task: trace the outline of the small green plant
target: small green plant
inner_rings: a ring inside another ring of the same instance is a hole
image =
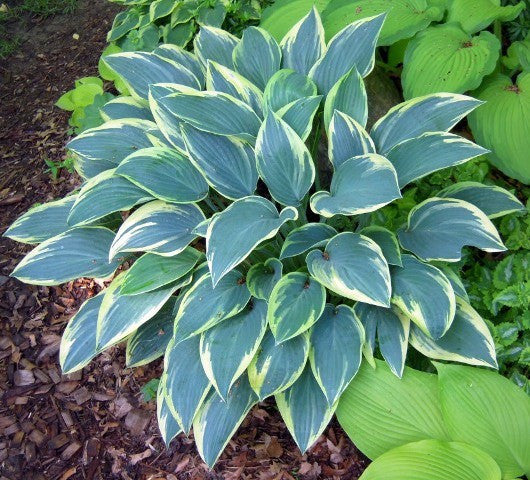
[[[50,173],[53,179],[57,179],[62,169],[66,169],[69,173],[73,173],[74,171],[73,161],[75,161],[71,155],[67,155],[64,160],[59,161],[55,161],[47,158],[43,159],[48,168],[46,171]]]

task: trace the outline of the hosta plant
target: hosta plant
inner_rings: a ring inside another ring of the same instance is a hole
[[[164,370],[158,388],[158,414],[162,434],[167,442],[180,431],[193,432],[200,455],[212,466],[253,404],[273,395],[286,424],[302,452],[314,443],[334,413],[340,395],[357,374],[363,355],[373,364],[376,346],[397,376],[402,375],[409,343],[427,357],[496,367],[494,345],[485,323],[469,304],[461,281],[442,264],[459,260],[465,244],[493,253],[506,250],[490,218],[522,208],[514,196],[501,189],[463,184],[423,202],[412,210],[405,225],[395,232],[371,225],[371,213],[401,197],[408,184],[430,173],[460,163],[483,153],[484,149],[448,131],[481,102],[462,95],[441,93],[410,100],[393,108],[367,132],[367,98],[362,79],[373,69],[375,48],[385,16],[376,16],[349,24],[326,44],[318,12],[313,8],[278,44],[266,31],[251,26],[240,40],[219,28],[203,27],[194,41],[194,54],[166,44],[149,53],[121,53],[107,57],[107,63],[126,83],[132,96],[111,100],[102,110],[107,122],[78,136],[67,146],[76,156],[76,171],[86,180],[79,190],[63,199],[35,208],[17,220],[5,234],[13,239],[39,245],[19,263],[12,275],[25,282],[50,286],[80,277],[111,278],[122,262],[132,266],[119,272],[105,290],[87,301],[67,325],[59,355],[64,372],[80,369],[102,350],[126,340],[128,366],[141,365],[164,354]]]

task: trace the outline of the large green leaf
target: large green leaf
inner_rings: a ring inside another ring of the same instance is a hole
[[[325,246],[331,238],[337,234],[337,231],[332,227],[324,223],[308,223],[300,227],[291,230],[285,239],[281,250],[280,259],[288,258],[299,255],[313,248]]]
[[[503,479],[511,479],[525,474],[530,476],[530,399],[522,390],[509,380],[495,372],[477,368],[447,364],[437,364],[443,416],[452,439],[473,445],[483,450],[492,456],[501,468]]]
[[[320,318],[314,326],[311,332],[311,347],[309,357],[313,373],[330,406],[335,404],[343,392],[356,374],[360,366],[362,357],[362,346],[364,342],[364,329],[351,308],[345,305],[335,306],[331,304],[327,304]]]
[[[117,268],[122,258],[109,262],[108,252],[115,237],[114,232],[106,228],[100,227],[78,227],[67,231],[43,242],[26,255],[13,271],[11,275],[23,282],[38,285],[56,285],[82,277],[91,277],[104,278],[110,276]]]
[[[381,249],[389,265],[393,265],[402,266],[401,255],[399,244],[397,238],[394,233],[384,227],[376,226],[369,226],[362,229],[360,233],[376,242]]]
[[[268,300],[275,285],[282,278],[283,265],[277,258],[269,258],[263,263],[254,264],[249,270],[247,274],[246,280],[249,290],[254,297],[264,300]]]
[[[166,447],[168,447],[172,439],[182,432],[175,418],[169,408],[165,394],[165,386],[166,376],[162,375],[159,382],[157,392],[157,422],[161,435]]]
[[[304,333],[295,337],[290,340],[277,344],[273,334],[268,330],[263,338],[258,351],[248,367],[248,374],[250,383],[253,389],[261,400],[280,392],[291,386],[294,382],[301,374],[307,361],[310,344],[308,333]]]
[[[402,267],[393,267],[391,271],[392,287],[392,293],[391,302],[397,306],[422,330],[433,339],[440,339],[449,328],[455,316],[456,303],[455,296],[451,283],[441,270],[431,265],[422,262],[411,255],[402,255]]]
[[[171,14],[177,5],[173,0],[155,0],[150,4],[149,8],[149,12],[150,22],[154,22],[159,19]]]
[[[310,203],[311,209],[316,213],[328,218],[337,214],[348,215],[356,215],[374,211],[396,199],[401,197],[395,169],[387,159],[377,154],[366,154],[353,157],[340,165],[333,175],[330,187],[330,192],[318,191],[311,196]]]
[[[195,37],[194,42],[194,50],[201,63],[206,67],[208,60],[212,60],[233,70],[234,69],[233,60],[233,50],[239,41],[236,37],[229,33],[216,27],[202,26],[199,32]]]
[[[475,310],[463,299],[456,297],[456,313],[450,327],[441,338],[435,339],[428,336],[416,325],[412,326],[410,334],[410,342],[413,347],[429,358],[441,360],[456,361],[473,365],[487,366],[497,368],[494,341],[485,322]]]
[[[313,126],[313,120],[317,112],[323,96],[317,95],[315,96],[303,97],[285,105],[277,111],[278,116],[295,131],[300,138],[305,142],[311,133]]]
[[[154,120],[150,111],[143,103],[130,96],[121,96],[108,101],[100,110],[101,117],[106,121],[126,119],[127,118],[136,118],[153,121]]]
[[[496,36],[487,31],[483,31],[477,36],[473,37],[454,24],[446,24],[438,26],[431,27],[417,34],[409,43],[406,50],[403,65],[402,82],[405,99],[442,91],[461,93],[477,88],[485,76],[492,73],[499,57],[500,43]]]
[[[182,65],[195,75],[201,85],[204,85],[205,81],[204,72],[201,64],[197,57],[192,53],[176,45],[168,43],[169,44],[163,44],[158,47],[152,52],[163,58],[174,61],[178,64]]]
[[[148,251],[165,256],[172,256],[181,252],[196,236],[191,232],[198,224],[204,220],[204,213],[194,204],[171,205],[157,200],[148,203],[139,208],[127,218],[118,231],[110,249],[109,258],[114,258],[120,252]]]
[[[506,250],[494,225],[483,212],[470,203],[459,199],[433,197],[414,207],[409,213],[407,226],[398,231],[398,237],[402,247],[412,252],[425,261],[436,260],[443,260],[453,262],[460,260],[462,247],[468,245],[476,247],[488,252],[498,252]]]
[[[63,233],[70,228],[67,222],[68,215],[77,197],[76,195],[71,195],[62,199],[35,206],[19,217],[11,225],[2,235],[17,242],[37,244]]]
[[[425,373],[405,367],[402,379],[396,377],[383,361],[377,360],[375,370],[365,363],[340,399],[337,410],[337,417],[341,425],[355,444],[364,454],[373,459],[394,448],[412,442],[427,439],[449,440],[442,417],[436,375]]]
[[[276,112],[287,105],[299,99],[317,95],[317,87],[313,81],[306,76],[289,69],[282,69],[275,73],[270,79],[265,88],[263,100],[265,111],[270,110]]]
[[[327,243],[325,251],[313,250],[307,254],[306,261],[310,274],[331,291],[350,299],[387,307],[390,305],[390,275],[388,265],[379,246],[372,240],[359,234],[344,232],[335,236]]]
[[[317,281],[311,278],[308,274],[301,272],[291,272],[284,276],[274,287],[270,296],[267,314],[268,323],[277,343],[282,343],[308,330],[320,317],[325,307],[326,293],[325,288]]]
[[[527,152],[530,151],[530,120],[529,116],[530,94],[530,72],[522,72],[515,83],[507,76],[499,74],[486,79],[475,95],[486,103],[469,117],[469,123],[474,136],[477,142],[491,150],[487,157],[491,163],[508,175],[525,183],[530,183],[530,169]]]
[[[202,175],[193,165],[188,158],[176,150],[165,147],[153,147],[151,148],[143,149],[128,156],[121,162],[115,173],[122,176],[160,200],[176,203],[192,203],[202,199],[208,194],[208,186]]]
[[[224,276],[247,257],[258,244],[265,240],[273,237],[284,223],[297,218],[297,210],[289,206],[279,213],[273,203],[262,197],[254,196],[249,196],[236,201],[222,212],[215,215],[209,225],[207,230],[206,253],[214,285]]]
[[[256,163],[259,174],[267,186],[273,198],[282,205],[291,206],[298,206],[311,187],[315,177],[315,169],[311,154],[301,139],[291,127],[274,113],[269,111],[259,131],[256,143]]]
[[[207,330],[201,335],[200,350],[201,361],[206,374],[220,396],[226,400],[232,386],[244,372],[257,351],[267,327],[267,303],[262,300],[253,299],[243,311],[227,320]]]
[[[463,443],[434,440],[424,440],[404,445],[387,452],[373,462],[361,476],[359,480],[386,480],[390,478],[394,480],[446,480],[450,479],[467,480],[501,480],[501,473],[499,467],[493,459],[482,450]]]

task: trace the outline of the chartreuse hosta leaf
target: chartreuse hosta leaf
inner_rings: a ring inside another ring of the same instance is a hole
[[[455,316],[456,302],[454,292],[451,284],[447,278],[438,268],[420,261],[411,255],[402,255],[402,267],[393,267],[391,271],[392,287],[392,293],[391,302],[406,314],[416,325],[433,339],[440,339],[449,328]]]
[[[466,245],[474,246],[488,252],[498,252],[506,250],[494,225],[484,213],[472,204],[458,199],[433,197],[414,207],[409,214],[407,226],[399,230],[398,237],[402,247],[412,252],[425,261],[436,260],[442,260],[453,262],[460,260],[462,247]]]
[[[326,48],[324,31],[320,17],[315,6],[313,6],[308,14],[292,27],[285,35],[281,41],[282,57],[282,67],[293,70],[306,76],[313,66],[322,55]]]
[[[200,62],[195,55],[174,44],[161,44],[152,52],[165,59],[171,60],[184,67],[194,74],[202,86],[205,82],[204,71]]]
[[[443,441],[428,439],[403,445],[385,453],[371,464],[361,476],[359,480],[385,480],[391,477],[394,480],[445,480],[451,478],[462,480],[501,480],[501,471],[493,458],[482,450],[465,443]]]
[[[66,374],[80,369],[87,365],[101,350],[96,347],[96,332],[98,313],[103,299],[104,293],[97,294],[97,296],[90,298],[83,303],[78,311],[69,321],[63,333],[61,340],[59,356],[60,365],[63,373]]]
[[[375,366],[373,358],[373,354],[375,346],[375,336],[377,336],[380,351],[393,373],[398,377],[402,377],[406,358],[410,327],[410,319],[396,308],[385,308],[358,302],[354,308],[355,315],[359,318],[365,330],[367,339],[363,351],[368,361]]]
[[[67,219],[71,209],[77,198],[77,195],[71,195],[62,199],[35,206],[21,216],[4,232],[3,236],[18,242],[34,244],[42,242],[63,233],[71,227],[67,224]]]
[[[109,262],[108,251],[115,237],[114,231],[101,227],[79,227],[68,230],[41,243],[23,258],[14,270],[11,275],[21,281],[37,285],[56,285],[82,277],[105,278],[111,275],[123,259],[119,259]]]
[[[300,450],[304,453],[314,444],[329,422],[337,406],[328,405],[327,400],[312,372],[310,366],[306,365],[305,369],[291,387],[281,393],[275,395],[276,403],[284,421]]]
[[[307,266],[312,277],[316,279],[323,285],[335,293],[350,299],[387,307],[390,305],[390,276],[388,264],[379,246],[371,239],[362,235],[349,232],[343,232],[333,237],[327,244],[324,253],[320,250],[314,250],[308,253],[306,260]]]
[[[355,215],[371,212],[380,208],[394,200],[401,197],[395,169],[385,157],[372,153],[353,157],[341,164],[334,172],[330,187],[330,192],[319,191],[312,195],[310,201],[311,209],[316,213],[329,218],[336,214]]]
[[[426,335],[414,324],[411,329],[410,340],[411,345],[427,357],[440,360],[456,361],[473,365],[487,366],[497,368],[497,363],[495,355],[495,346],[487,325],[477,312],[464,300],[456,297],[456,314],[450,327],[442,337],[436,340]]]
[[[461,93],[478,87],[485,76],[492,73],[499,57],[500,43],[496,36],[487,31],[483,31],[477,36],[473,37],[461,29],[458,24],[445,24],[431,27],[417,34],[409,43],[406,50],[403,64],[402,83],[405,98],[410,98],[440,91],[440,90]]]
[[[397,378],[381,360],[376,360],[376,368],[363,364],[355,378],[346,389],[339,402],[337,410],[337,418],[348,435],[361,451],[371,459],[375,459],[389,450],[411,442],[428,439],[449,440],[449,436],[444,425],[438,391],[436,375],[422,372],[405,367],[402,379]]]
[[[501,187],[494,185],[485,185],[478,182],[468,181],[453,184],[447,187],[436,194],[437,197],[450,198],[454,198],[466,201],[476,206],[482,211],[491,219],[495,218],[525,209],[524,205],[511,193]]]
[[[261,400],[265,399],[269,396],[280,392],[291,386],[294,382],[301,374],[307,361],[310,344],[308,331],[278,345],[273,335],[268,329],[257,352],[248,367],[248,375],[251,386]]]
[[[384,227],[376,226],[370,226],[362,229],[360,233],[376,242],[381,249],[389,265],[393,265],[402,266],[401,255],[398,240],[394,233]]]
[[[313,81],[306,76],[289,69],[282,69],[277,72],[271,77],[266,86],[264,92],[264,111],[271,110],[276,112],[287,105],[295,101],[300,99],[317,95],[317,87]]]
[[[105,121],[126,119],[127,118],[135,118],[154,121],[153,117],[149,109],[141,101],[137,100],[130,96],[120,96],[109,101],[104,106],[100,108],[100,112],[101,116]]]
[[[237,314],[246,306],[250,298],[250,293],[245,283],[245,279],[237,270],[233,270],[223,277],[214,288],[212,284],[212,277],[208,273],[201,276],[185,294],[178,310],[175,321],[175,344],[192,336],[203,332],[224,320]]]
[[[181,252],[175,256],[167,257],[151,253],[146,253],[139,258],[126,272],[121,291],[123,295],[135,295],[151,291],[180,279],[186,276],[204,256],[201,252],[191,247],[187,247]]]
[[[359,20],[350,24],[337,33],[329,42],[325,53],[312,68],[309,74],[318,86],[319,92],[326,95],[341,77],[355,67],[361,76],[365,77],[372,71],[375,61],[375,51],[377,39],[384,21],[385,14]]]
[[[163,440],[166,446],[169,446],[171,440],[177,436],[182,431],[170,410],[165,393],[166,374],[163,374],[159,382],[157,392],[157,422]]]
[[[309,357],[313,374],[321,388],[330,406],[335,404],[342,393],[358,371],[362,357],[361,351],[364,340],[364,329],[351,308],[345,305],[335,306],[331,304],[327,304],[320,318],[311,331],[311,347]]]
[[[202,333],[200,344],[200,354],[203,367],[206,374],[220,396],[226,400],[232,386],[244,372],[257,351],[267,328],[267,303],[262,300],[253,299],[245,309],[238,314]]]
[[[187,149],[189,157],[194,164],[202,173],[210,185],[225,197],[232,199],[242,198],[253,194],[256,188],[258,177],[253,148],[246,143],[235,138],[212,134],[183,123],[181,130]]]
[[[503,480],[530,474],[530,402],[527,395],[513,383],[497,373],[482,369],[447,364],[436,364],[439,376],[440,396],[444,420],[452,439],[470,444],[488,453],[500,466]]]
[[[264,300],[268,300],[275,285],[282,278],[283,265],[277,258],[269,258],[263,263],[258,263],[252,266],[247,273],[246,281],[249,290],[254,297]]]
[[[114,173],[123,177],[158,199],[175,203],[191,203],[203,199],[208,194],[208,186],[202,175],[193,165],[188,158],[176,150],[165,147],[154,147],[141,150],[130,155],[124,159]]]
[[[267,319],[271,330],[278,344],[297,336],[309,329],[320,317],[325,307],[326,293],[325,288],[318,282],[305,273],[301,272],[291,272],[281,278],[272,291],[268,303]]]
[[[229,272],[246,258],[259,243],[274,236],[282,225],[286,222],[297,218],[297,211],[292,207],[287,207],[279,213],[273,203],[262,197],[254,196],[249,196],[234,202],[222,212],[214,216],[208,227],[206,243],[207,257],[214,286]]]
[[[233,52],[235,47],[239,41],[236,37],[225,31],[215,27],[206,26],[202,26],[199,32],[194,39],[194,47],[195,53],[205,68],[209,59],[234,70],[233,57]]]
[[[376,122],[372,128],[370,134],[380,154],[385,155],[391,148],[405,140],[417,137],[428,132],[440,132],[449,130],[474,109],[483,103],[479,100],[463,95],[448,93],[437,93],[406,101],[391,108],[388,113]]]
[[[193,425],[194,436],[197,448],[201,456],[210,467],[214,465],[221,453],[228,443],[230,439],[246,416],[250,409],[258,400],[256,395],[250,386],[247,375],[242,375],[233,387],[225,400],[215,392],[210,393],[194,420]]]
[[[295,131],[274,113],[269,111],[258,134],[256,145],[256,161],[259,174],[267,186],[273,198],[282,205],[291,206],[298,206],[311,187],[315,177],[315,168],[310,152]]]
[[[380,14],[387,13],[378,41],[378,45],[391,45],[402,39],[413,37],[415,33],[424,29],[433,21],[441,20],[445,9],[426,0],[401,0],[397,1],[383,0],[331,0],[322,13],[327,39],[332,36],[349,23],[359,19]]]
[[[307,224],[292,230],[286,237],[281,249],[280,259],[296,256],[301,254],[312,248],[325,246],[332,237],[337,235],[337,231],[332,227],[323,223],[309,223]]]
[[[408,184],[438,170],[461,164],[473,158],[488,152],[487,150],[460,136],[443,132],[429,132],[415,138],[406,140],[393,147],[386,155],[396,170],[400,189]]]
[[[204,213],[194,204],[171,205],[157,200],[148,203],[139,208],[127,218],[118,231],[109,252],[109,258],[114,258],[121,252],[132,252],[143,251],[156,253],[165,256],[172,256],[180,253],[196,236],[191,232],[198,224],[204,220]]]
[[[312,130],[314,117],[316,114],[321,102],[322,96],[317,95],[315,96],[303,97],[285,105],[277,111],[278,116],[294,130],[303,141],[306,141]]]

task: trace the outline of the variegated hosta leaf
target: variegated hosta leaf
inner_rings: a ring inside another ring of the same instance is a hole
[[[154,121],[153,117],[149,109],[141,101],[137,100],[130,96],[121,96],[111,100],[104,105],[100,110],[101,117],[106,121],[117,120],[121,120],[129,118],[134,118]]]
[[[183,66],[195,75],[195,76],[202,87],[205,83],[204,71],[200,62],[195,55],[174,44],[161,44],[152,52],[155,54],[165,59],[171,60],[178,64]]]
[[[17,242],[34,244],[42,242],[63,233],[71,227],[67,224],[67,219],[71,209],[76,200],[77,195],[71,195],[62,199],[35,206],[15,220],[7,230],[2,235]]]
[[[364,78],[372,71],[375,61],[375,51],[377,40],[386,15],[382,14],[377,16],[363,19],[352,23],[340,31],[331,39],[323,56],[312,68],[309,74],[317,85],[320,93],[327,94],[339,79],[354,67]]]
[[[177,287],[172,283],[155,290],[139,295],[122,295],[121,290],[126,273],[120,273],[106,289],[98,316],[96,341],[98,349],[103,350],[123,340],[155,315],[168,300]]]
[[[329,126],[329,158],[335,169],[339,168],[346,161],[353,157],[372,153],[376,153],[375,147],[371,138],[361,125],[355,120],[348,115],[338,111],[334,111]]]
[[[461,164],[471,159],[488,152],[487,150],[464,138],[453,134],[441,132],[431,132],[402,142],[392,148],[386,155],[396,170],[398,177],[399,187],[403,188],[408,184],[438,170]]]
[[[170,442],[182,431],[169,408],[165,394],[165,388],[166,375],[164,374],[160,379],[157,391],[157,422],[161,435],[166,447],[169,447]]]
[[[486,185],[476,182],[467,181],[454,184],[447,187],[436,194],[437,197],[448,198],[454,198],[466,201],[476,206],[487,215],[490,219],[495,218],[525,209],[524,205],[511,193],[501,187],[494,185]]]
[[[90,178],[106,170],[114,168],[127,156],[140,149],[153,146],[148,133],[157,127],[152,121],[131,119],[108,121],[101,126],[86,130],[68,143],[66,148],[76,154],[75,163],[76,170],[83,178]]]
[[[302,453],[306,452],[316,441],[330,421],[337,405],[329,406],[325,396],[313,375],[310,366],[306,365],[304,371],[291,387],[275,396],[277,406],[288,429]]]
[[[194,51],[205,68],[209,59],[234,70],[233,57],[233,50],[239,41],[236,37],[225,31],[218,28],[207,26],[202,26],[199,32],[195,37],[194,42]]]
[[[169,343],[164,356],[165,394],[167,403],[171,412],[177,421],[181,429],[186,433],[190,431],[194,417],[202,404],[211,386],[201,364],[199,347],[200,337],[196,336],[181,342],[176,343],[173,338]]]
[[[249,270],[246,278],[247,286],[253,297],[264,300],[268,300],[275,285],[282,278],[283,264],[277,258],[269,258],[263,263],[254,264]]]
[[[306,141],[312,130],[314,117],[320,105],[322,96],[319,95],[313,96],[301,98],[290,103],[281,108],[277,112],[278,116],[293,129],[302,140]]]
[[[387,153],[391,148],[405,140],[417,137],[428,132],[435,132],[448,131],[463,118],[483,102],[467,96],[449,93],[437,93],[406,101],[393,107],[381,118],[372,127],[370,135],[377,147],[377,151],[383,155]]]
[[[443,260],[453,262],[460,260],[462,247],[467,245],[476,247],[488,252],[498,252],[506,250],[494,225],[483,212],[470,203],[459,199],[433,197],[414,207],[409,214],[407,227],[398,230],[398,236],[400,243],[403,248],[412,252],[425,261],[436,260]]]
[[[220,396],[226,400],[232,386],[244,372],[256,353],[267,328],[267,303],[262,300],[253,299],[246,308],[236,315],[202,333],[200,344],[200,355],[202,364],[206,374]]]
[[[433,359],[455,361],[475,365],[497,368],[495,345],[488,328],[485,322],[475,310],[464,300],[456,297],[456,314],[450,327],[442,337],[435,340],[429,337],[413,324],[411,329],[410,342],[412,346],[426,356]]]
[[[343,305],[335,306],[331,304],[327,304],[320,318],[314,326],[311,332],[311,347],[309,357],[313,373],[330,406],[334,405],[355,375],[360,367],[362,346],[364,342],[364,329],[350,307]]]
[[[160,200],[176,203],[191,203],[203,199],[208,193],[208,186],[202,175],[193,165],[188,158],[176,150],[165,147],[154,147],[141,150],[130,155],[123,160],[115,171],[116,175],[120,175]]]
[[[319,191],[312,195],[310,201],[311,209],[316,213],[328,218],[336,214],[355,215],[374,211],[396,199],[401,197],[396,172],[393,166],[386,158],[376,154],[365,154],[351,158],[340,165],[333,174],[329,193],[325,191]]]
[[[403,267],[393,267],[391,271],[392,287],[392,293],[391,302],[401,310],[431,338],[438,339],[446,333],[454,319],[456,306],[455,295],[451,284],[447,278],[438,268],[420,261],[411,255],[402,255]]]
[[[368,118],[368,108],[367,95],[363,79],[355,67],[354,67],[343,76],[333,85],[326,98],[324,110],[324,122],[327,129],[336,110],[345,114],[353,119],[364,128]]]
[[[281,278],[272,290],[268,304],[267,319],[271,330],[278,344],[297,336],[309,329],[320,317],[325,307],[326,293],[325,288],[317,281],[311,278],[308,274],[301,272],[291,272]]]
[[[124,52],[105,56],[105,63],[126,82],[128,88],[132,95],[139,99],[148,100],[149,85],[157,83],[174,83],[183,85],[194,88],[200,88],[201,86],[198,80],[192,72],[185,67],[174,62],[163,58],[153,53],[143,52]]]
[[[269,79],[280,69],[281,55],[281,51],[276,41],[267,31],[260,28],[250,27],[244,30],[241,40],[238,45],[234,48],[233,59],[236,70],[262,90],[264,89]]]
[[[337,231],[332,227],[323,223],[309,223],[290,231],[285,240],[281,249],[280,259],[288,258],[299,255],[313,248],[325,246],[332,237],[337,235]]]
[[[283,38],[281,42],[282,54],[282,67],[293,70],[304,75],[307,75],[315,63],[319,60],[326,48],[324,35],[324,31],[318,11],[314,5],[310,12],[291,28]]]
[[[180,279],[190,272],[201,258],[203,258],[203,254],[194,248],[188,247],[175,256],[166,257],[152,253],[146,253],[136,260],[132,266],[126,271],[121,292],[125,295],[135,295],[151,291]]]
[[[233,387],[224,401],[215,391],[210,393],[197,415],[193,423],[193,429],[196,446],[202,459],[211,467],[213,466],[235,432],[253,405],[257,403],[257,398],[250,386],[247,376],[243,374]]]
[[[383,356],[391,370],[397,377],[401,378],[405,364],[409,337],[410,321],[405,315],[396,309],[388,308],[384,308],[359,302],[358,301],[354,308],[355,315],[359,318],[366,332],[367,340],[364,350],[365,355],[370,363],[375,367],[375,363],[373,357],[373,353],[375,346],[375,337],[377,332],[379,348]]]
[[[314,163],[310,153],[306,146],[294,130],[275,114],[269,111],[259,131],[256,143],[256,161],[259,174],[267,186],[273,198],[279,203],[286,206],[298,206],[311,187],[315,177]]]
[[[310,344],[308,331],[278,345],[273,335],[268,329],[265,335],[256,354],[248,367],[248,374],[250,383],[253,389],[261,400],[284,390],[290,386],[301,374],[307,361]]]
[[[191,204],[173,205],[157,200],[148,203],[139,208],[127,218],[118,231],[110,249],[109,258],[114,258],[121,252],[130,252],[143,251],[156,253],[165,256],[172,256],[181,252],[196,236],[190,232],[204,219],[204,215],[197,205]]]
[[[207,258],[214,286],[229,272],[246,258],[258,244],[265,240],[273,237],[284,223],[297,218],[297,210],[289,206],[279,213],[273,203],[262,197],[254,196],[249,196],[236,201],[222,212],[215,215],[208,227],[206,245]]]
[[[68,216],[68,224],[72,226],[82,225],[86,225],[107,215],[114,212],[128,210],[138,204],[145,203],[153,199],[149,192],[139,187],[123,177],[116,175],[116,169],[104,171],[87,181],[80,190],[76,200]]]
[[[287,105],[299,99],[317,95],[317,88],[314,82],[306,76],[289,69],[282,69],[277,72],[271,77],[264,90],[264,111],[272,110],[276,112]]]
[[[399,244],[397,238],[394,233],[384,227],[376,226],[369,226],[362,229],[360,233],[376,242],[381,249],[389,265],[393,265],[402,266],[401,255]]]
[[[63,374],[67,374],[79,370],[88,364],[101,350],[96,347],[96,331],[98,314],[103,298],[104,294],[101,293],[96,296],[88,299],[83,303],[78,311],[69,321],[63,333],[60,346],[59,359],[60,364]]]
[[[212,276],[208,273],[198,278],[184,296],[175,319],[175,333],[174,340],[176,344],[192,336],[203,332],[224,320],[237,314],[246,306],[250,298],[250,293],[245,283],[245,279],[237,270],[233,270],[221,279],[214,289],[212,285]]]
[[[115,237],[114,232],[106,228],[100,227],[77,227],[49,239],[40,244],[24,257],[10,275],[26,283],[37,285],[56,285],[82,277],[103,278],[110,276],[116,269],[123,259],[119,258],[109,263],[108,252]]]
[[[452,268],[447,265],[439,265],[438,267],[446,276],[450,282],[453,288],[455,295],[465,300],[469,303],[469,298],[466,290],[460,277]]]
[[[235,138],[212,134],[195,128],[189,125],[183,124],[181,130],[190,159],[203,174],[209,184],[222,195],[230,199],[239,199],[253,194],[256,188],[258,177],[253,149],[246,143]]]
[[[327,243],[325,251],[313,250],[307,255],[306,260],[310,274],[326,287],[332,291],[347,298],[372,304],[388,307],[390,303],[390,275],[387,262],[379,246],[372,240],[361,235],[349,232],[344,232],[335,236]]]
[[[177,297],[171,297],[157,313],[149,320],[142,325],[128,338],[126,350],[126,364],[128,368],[144,365],[162,356],[164,353],[173,333],[173,325],[175,316],[174,309]]]

